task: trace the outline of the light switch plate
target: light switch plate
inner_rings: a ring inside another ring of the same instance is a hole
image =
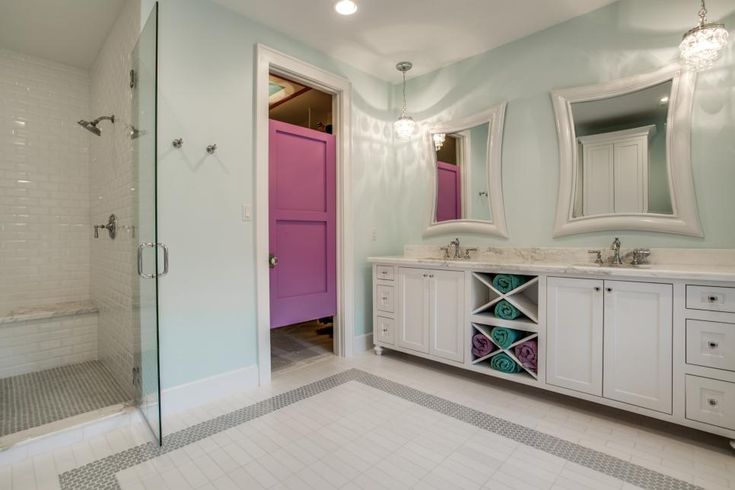
[[[242,221],[247,222],[253,221],[252,220],[252,207],[245,204],[243,204],[242,207]]]

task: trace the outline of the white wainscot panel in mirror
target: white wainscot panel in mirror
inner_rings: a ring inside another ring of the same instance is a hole
[[[590,86],[559,90],[552,93],[558,128],[561,166],[555,236],[604,230],[640,230],[702,236],[693,187],[690,151],[691,113],[695,74],[674,65],[653,73]]]
[[[426,236],[459,233],[476,233],[507,237],[502,189],[501,151],[506,104],[504,103],[485,112],[432,129],[429,134],[428,142],[433,160],[434,197]]]

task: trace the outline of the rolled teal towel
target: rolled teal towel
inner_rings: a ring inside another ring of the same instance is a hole
[[[511,357],[504,353],[500,353],[491,358],[490,365],[491,368],[498,371],[510,374],[517,373],[521,372],[521,368]]]
[[[527,278],[521,276],[506,274],[499,274],[494,277],[492,283],[493,287],[497,290],[502,293],[507,293],[519,287],[526,282],[527,282]]]
[[[521,337],[521,333],[517,331],[508,328],[500,327],[495,327],[491,332],[491,336],[497,345],[504,349],[507,349]]]
[[[500,318],[507,320],[511,320],[515,319],[521,315],[520,311],[507,301],[502,299],[496,306],[494,310],[495,315]]]

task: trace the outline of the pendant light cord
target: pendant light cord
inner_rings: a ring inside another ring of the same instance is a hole
[[[401,116],[404,116],[406,112],[407,108],[406,91],[406,72],[404,71],[402,72],[403,82],[402,88],[403,96],[403,105],[401,111]]]

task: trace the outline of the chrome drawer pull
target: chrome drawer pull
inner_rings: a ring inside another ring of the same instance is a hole
[[[711,349],[715,349],[719,347],[719,343],[710,341],[709,343],[708,341],[708,347]]]
[[[708,300],[710,303],[714,303],[717,302],[717,297],[715,296],[710,296],[709,295]]]
[[[707,400],[709,405],[713,407],[717,406],[718,405],[718,401],[715,399],[711,399],[711,398]]]

